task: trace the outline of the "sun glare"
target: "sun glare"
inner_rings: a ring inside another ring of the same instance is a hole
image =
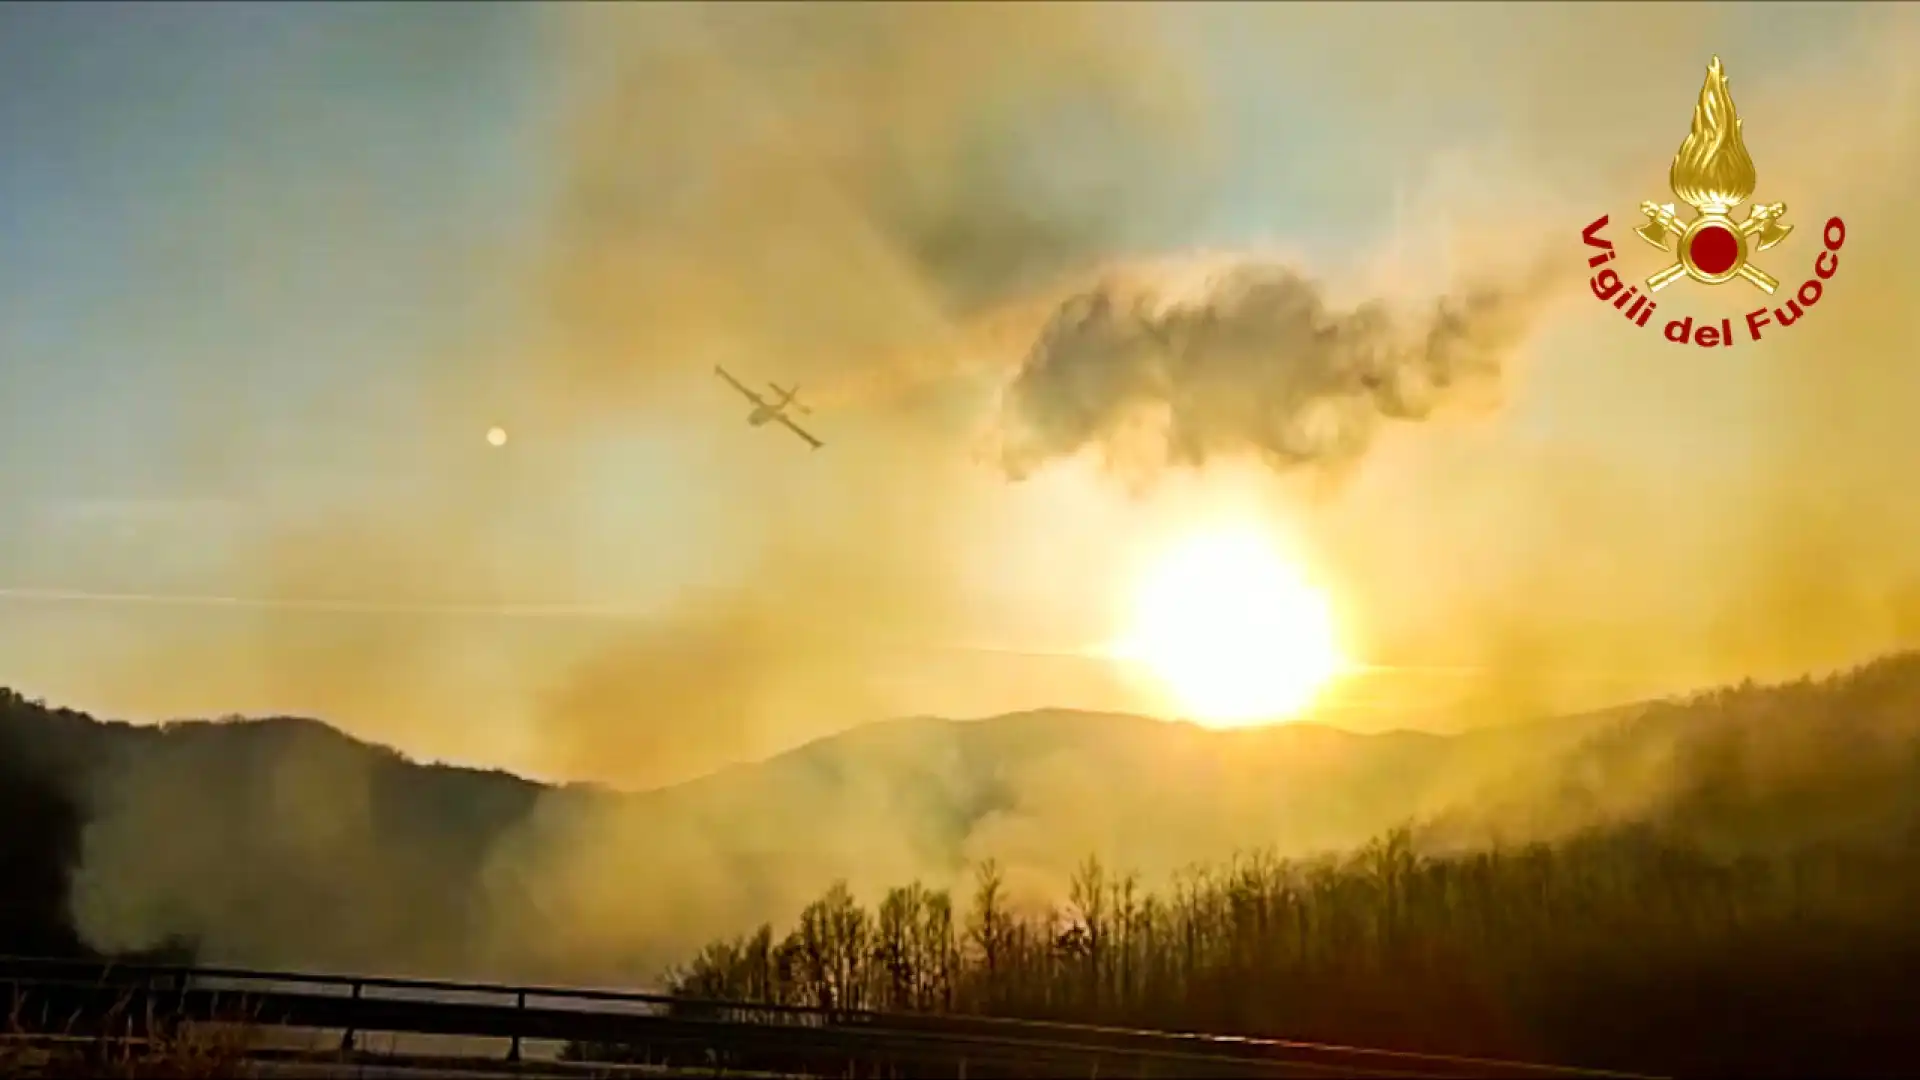
[[[1168,552],[1146,574],[1135,597],[1131,624],[1115,650],[1120,658],[1144,667],[1192,720],[1218,726],[1238,726],[1291,717],[1306,709],[1343,670],[1344,662],[1329,601],[1257,530],[1234,530],[1200,534]]]

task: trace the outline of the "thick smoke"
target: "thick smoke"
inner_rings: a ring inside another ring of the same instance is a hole
[[[1901,498],[1913,458],[1913,224],[1902,210],[1915,174],[1914,26],[1897,8],[1850,29],[1824,6],[1779,40],[1807,40],[1804,70],[1764,76],[1730,57],[1764,187],[1810,215],[1779,251],[1783,281],[1818,233],[1812,213],[1845,212],[1855,236],[1827,300],[1764,348],[1682,351],[1590,306],[1539,328],[1528,426],[1462,435],[1465,424],[1388,438],[1393,422],[1515,386],[1511,362],[1548,290],[1535,274],[1516,287],[1438,289],[1447,300],[1348,306],[1282,265],[1232,260],[1135,267],[1138,252],[1185,252],[1217,236],[1194,219],[1273,199],[1263,146],[1288,158],[1287,195],[1342,218],[1341,189],[1356,189],[1340,229],[1376,224],[1387,192],[1354,181],[1389,174],[1417,187],[1455,161],[1461,190],[1428,193],[1433,229],[1479,236],[1478,254],[1560,236],[1560,266],[1582,254],[1573,230],[1603,209],[1651,198],[1714,36],[1752,16],[1705,11],[1657,37],[1590,9],[1410,10],[1384,24],[1344,8],[867,5],[546,8],[573,78],[518,151],[554,167],[527,234],[477,258],[449,243],[446,267],[406,264],[414,205],[348,213],[386,188],[365,145],[436,144],[433,112],[325,113],[289,145],[310,157],[264,158],[244,127],[210,165],[206,206],[175,208],[185,240],[238,236],[197,270],[167,275],[272,317],[289,340],[348,318],[304,287],[337,255],[343,278],[410,266],[456,300],[433,310],[455,324],[417,355],[402,341],[375,414],[329,402],[284,431],[264,432],[230,366],[198,400],[193,460],[288,491],[220,550],[214,592],[433,605],[498,601],[649,609],[651,622],[340,616],[275,612],[193,620],[155,608],[125,616],[76,695],[118,712],[209,715],[281,710],[420,754],[637,788],[667,784],[898,709],[889,679],[926,668],[916,643],[960,640],[1013,489],[959,459],[982,414],[943,383],[957,368],[1011,380],[1000,419],[1015,474],[1093,446],[1157,466],[1252,454],[1293,470],[1365,465],[1341,499],[1314,509],[1329,580],[1367,648],[1382,663],[1460,665],[1478,721],[1564,709],[1582,668],[1653,667],[1693,684],[1884,648],[1888,636],[1913,635],[1920,522]],[[927,852],[950,850],[954,820],[915,809],[936,783],[901,763],[965,770],[922,745],[855,759],[863,765],[751,778],[684,814],[616,813],[580,792],[533,791],[502,779],[488,804],[436,793],[419,836],[398,836],[368,810],[389,802],[395,769],[263,739],[243,754],[246,794],[196,768],[111,764],[101,776],[79,875],[83,929],[96,945],[201,935],[216,955],[448,969],[462,941],[425,936],[461,883],[490,940],[514,955],[545,952],[561,976],[613,949],[781,917],[843,869],[864,887],[955,869]],[[980,834],[1012,837],[1033,863],[1139,835],[1160,806],[1119,796],[1080,746],[1107,744],[1107,725],[1045,759],[1044,767],[994,774]],[[813,386],[831,447],[817,456],[749,429],[710,375],[720,358],[743,375]],[[141,325],[153,337],[218,333],[229,365],[252,364],[261,349],[205,310]],[[1152,754],[1126,792],[1186,783],[1219,802],[1205,761]],[[1216,178],[1212,124],[1250,101],[1264,119],[1235,147],[1240,167]],[[278,443],[310,431],[327,485],[261,463]],[[1224,32],[1247,53],[1208,67],[1160,31]],[[1332,784],[1317,761],[1293,785],[1250,774],[1240,807],[1269,807],[1274,789]],[[961,690],[1008,684],[1003,670],[940,686],[943,713],[978,714]],[[286,866],[275,895],[306,896],[275,915],[260,903],[259,871]],[[1052,671],[1018,688],[1030,704],[1075,698]],[[1051,616],[1031,601],[987,622],[1018,634]],[[1032,524],[1034,547],[1079,524],[1058,513]],[[1153,520],[1102,505],[1115,537]],[[1367,135],[1332,138],[1274,103]],[[1617,57],[1671,75],[1621,83]],[[515,432],[504,453],[477,442],[503,419]],[[1108,272],[1062,309],[1063,281]],[[413,48],[392,51],[410,83],[421,73]],[[1087,593],[1125,582],[1058,574]],[[1303,214],[1252,230],[1312,229]]]
[[[1166,66],[1137,12],[936,4],[543,9],[558,113],[530,126],[546,197],[507,249],[435,264],[441,342],[382,376],[401,423],[385,427],[361,411],[327,450],[335,481],[316,493],[263,466],[253,482],[293,487],[235,531],[208,592],[419,607],[572,603],[640,612],[626,619],[538,620],[276,610],[265,616],[135,611],[102,680],[111,708],[164,715],[296,713],[423,757],[496,762],[526,773],[640,789],[670,784],[898,712],[941,643],[968,640],[966,570],[999,480],[978,475],[960,450],[976,416],[949,392],[909,401],[921,373],[951,373],[945,344],[974,318],[1029,306],[1044,284],[1102,262],[1180,214],[1176,194],[1197,159],[1184,75]],[[460,848],[449,872],[427,856],[445,844],[391,835],[367,811],[390,800],[379,766],[264,738],[247,752],[268,791],[209,789],[198,769],[109,762],[83,846],[79,918],[89,941],[132,947],[184,932],[220,958],[445,969],[452,961],[412,920],[464,883],[501,951],[588,960],[619,944],[688,938],[777,914],[817,885],[826,864],[766,859],[816,832],[851,854],[876,884],[922,868],[894,813],[873,814],[858,776],[827,788],[772,780],[753,796],[808,809],[748,821],[748,807],[724,807],[671,820],[622,815],[577,792],[546,793],[483,854]],[[294,255],[353,280],[413,208],[375,202],[354,222],[361,244],[318,241],[354,232],[303,200],[296,178],[325,168],[258,158],[234,137],[228,164],[262,234],[206,271],[244,274],[290,327],[332,320],[259,264]],[[799,382],[830,448],[811,456],[779,430],[744,427],[744,404],[710,374],[717,360],[751,381]],[[231,475],[273,436],[233,395],[206,394],[193,452]],[[287,872],[268,912],[251,873],[230,873],[234,849]],[[386,118],[429,146],[431,109]],[[361,117],[330,115],[311,145],[360,130]],[[178,220],[225,220],[225,205],[179,208]],[[324,932],[307,904],[353,906]],[[497,421],[515,434],[498,453],[477,441]],[[455,830],[470,807],[434,818]]]
[[[1496,378],[1530,327],[1540,294],[1523,286],[1485,286],[1439,300],[1429,312],[1398,315],[1385,300],[1371,300],[1343,312],[1328,304],[1322,285],[1289,266],[1245,260],[1205,270],[1190,289],[1113,278],[1062,303],[1006,391],[1006,419],[1013,429],[1004,464],[1011,473],[1022,476],[1038,464],[1117,437],[1144,413],[1156,413],[1168,463],[1198,466],[1221,454],[1256,452],[1277,469],[1351,464],[1367,451],[1383,421],[1425,419],[1465,383]]]
[[[961,5],[661,6],[545,10],[556,113],[526,128],[546,183],[530,228],[484,262],[484,291],[468,266],[446,266],[445,347],[412,356],[387,376],[413,404],[392,428],[364,421],[330,450],[341,479],[307,500],[281,495],[230,542],[210,592],[410,605],[564,604],[640,611],[630,620],[537,621],[283,614],[259,619],[142,617],[104,697],[151,715],[281,711],[323,716],[353,733],[427,755],[508,761],[526,771],[642,787],[674,782],[902,707],[883,684],[917,651],[969,637],[956,570],[998,490],[962,454],[973,403],[924,378],[953,372],[949,343],[1008,309],[1024,310],[1058,278],[1098,265],[1182,216],[1178,194],[1200,167],[1188,73],[1168,64],[1141,13]],[[370,250],[315,242],[314,212],[266,161],[233,163],[282,252],[352,250],[336,273],[352,278]],[[746,429],[744,402],[711,374],[717,361],[751,382],[798,383],[830,448],[809,457],[778,428]],[[218,438],[223,469],[257,459],[268,436],[244,406],[211,394],[196,439]],[[294,296],[274,297],[292,324],[329,317]],[[491,453],[476,440],[495,421],[514,430],[512,445]],[[359,229],[381,235],[394,227],[369,211]],[[256,483],[282,483],[285,472],[259,468]],[[267,289],[285,275],[248,272]]]

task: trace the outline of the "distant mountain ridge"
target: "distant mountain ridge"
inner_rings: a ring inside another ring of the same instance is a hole
[[[1457,734],[1358,734],[1312,723],[1223,731],[1120,714],[1040,710],[965,722],[922,717],[866,724],[770,758],[650,792],[542,785],[504,772],[421,764],[312,720],[189,721],[151,727],[106,721],[0,694],[0,789],[13,816],[67,817],[60,828],[10,830],[0,845],[0,873],[71,877],[16,892],[38,913],[10,912],[0,949],[56,946],[76,928],[93,946],[116,951],[186,941],[217,961],[429,973],[579,977],[586,966],[611,976],[654,968],[713,936],[788,917],[835,878],[871,890],[919,877],[937,886],[962,879],[969,863],[993,856],[1037,896],[1087,853],[1152,875],[1257,846],[1297,855],[1354,846],[1401,822],[1418,821],[1429,845],[1520,842],[1597,823],[1656,819],[1731,837],[1753,821],[1780,835],[1910,828],[1920,771],[1920,657],[1902,654],[1820,683],[1718,690],[1688,699]]]

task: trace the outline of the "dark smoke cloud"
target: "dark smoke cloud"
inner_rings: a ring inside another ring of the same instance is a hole
[[[1440,299],[1427,311],[1409,315],[1376,298],[1342,311],[1329,303],[1321,283],[1284,264],[1246,260],[1208,271],[1189,289],[1172,282],[1110,278],[1062,303],[1023,362],[1003,401],[1010,432],[1002,463],[1017,478],[1048,461],[1121,438],[1143,414],[1157,413],[1153,439],[1167,464],[1198,466],[1219,455],[1256,452],[1277,469],[1349,464],[1366,452],[1384,420],[1422,421],[1466,384],[1495,379],[1532,327],[1544,290],[1523,283],[1476,285]]]

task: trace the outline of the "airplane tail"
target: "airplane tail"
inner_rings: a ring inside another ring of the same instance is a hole
[[[796,399],[799,387],[797,382],[792,388],[782,388],[777,383],[769,382],[769,386],[778,397],[780,406],[784,408],[790,408],[804,415],[811,415],[811,409]]]

